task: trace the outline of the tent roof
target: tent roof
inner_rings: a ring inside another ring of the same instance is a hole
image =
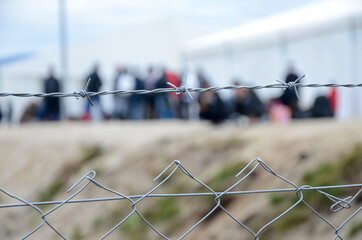
[[[328,0],[324,1],[308,4],[298,8],[290,10],[268,17],[253,21],[237,27],[193,40],[187,43],[185,47],[185,54],[201,51],[209,50],[228,45],[246,43],[247,45],[256,41],[263,42],[270,42],[283,37],[283,39],[298,38],[312,34],[319,33],[324,30],[330,30],[337,29],[344,24],[349,24],[357,18],[362,18],[362,0]]]

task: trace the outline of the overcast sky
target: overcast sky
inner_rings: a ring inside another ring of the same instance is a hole
[[[69,45],[82,44],[100,37],[110,35],[116,31],[121,31],[125,26],[129,27],[133,25],[142,24],[162,19],[191,23],[197,25],[199,29],[203,29],[203,33],[212,33],[242,24],[248,21],[313,2],[313,0],[300,0],[296,1],[284,0],[252,0],[248,1],[242,0],[124,0],[67,0],[66,5],[67,13],[68,37]],[[24,51],[40,51],[46,49],[57,49],[59,44],[59,21],[58,0],[0,0],[0,57]]]

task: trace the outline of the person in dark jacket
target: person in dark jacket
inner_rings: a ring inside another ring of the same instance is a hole
[[[154,96],[155,102],[155,106],[158,119],[168,119],[172,117],[171,104],[170,105],[169,94],[167,93],[159,93]],[[156,88],[168,88],[166,74],[166,70],[162,70],[162,76],[157,80],[156,84]]]
[[[221,123],[227,118],[227,114],[224,102],[222,100],[217,92],[209,91],[208,92],[204,92],[200,94],[199,98],[200,110],[199,115],[200,119],[206,120],[210,120],[212,123],[217,124]],[[210,87],[210,85],[206,83],[205,88]]]
[[[135,120],[141,120],[145,118],[145,95],[139,94],[134,94],[130,96],[129,101],[129,111],[130,119]],[[141,90],[145,89],[143,80],[137,76],[135,76],[135,85],[134,90]]]
[[[59,120],[60,116],[60,98],[56,97],[45,97],[44,100],[44,110],[43,119],[46,120],[54,121],[55,120]],[[44,82],[44,91],[45,93],[49,93],[60,92],[60,86],[59,81],[55,78],[54,74],[54,70],[51,66],[49,69],[48,77]]]
[[[283,93],[278,99],[281,103],[289,108],[292,114],[292,118],[302,118],[306,117],[305,113],[300,109],[297,95],[294,89],[286,89]],[[295,73],[294,66],[290,64],[288,71],[285,81],[286,83],[293,82],[298,79],[298,75]]]
[[[332,117],[334,116],[329,99],[325,96],[318,96],[315,100],[315,101],[311,110],[311,115],[313,118]]]
[[[99,67],[98,64],[95,64],[93,70],[93,71],[88,77],[86,80],[87,83],[88,79],[91,79],[89,84],[88,87],[87,91],[90,92],[98,92],[100,89],[102,85],[102,82],[98,74]],[[92,96],[91,99],[95,101],[97,101],[99,100],[99,96]]]
[[[153,94],[148,94],[144,96],[145,104],[146,119],[153,119],[157,117],[157,115],[155,107],[155,95]],[[155,74],[154,68],[150,66],[147,71],[147,74],[145,78],[143,79],[144,87],[147,90],[152,90],[156,88],[156,83],[158,80],[157,74]]]
[[[98,120],[98,121],[103,119],[103,110],[101,106],[99,96],[91,96],[90,98],[94,105],[92,109],[90,108],[90,104],[87,100],[86,111],[84,115],[87,117],[81,117],[85,119],[91,118],[94,120]],[[85,82],[86,83],[87,83],[89,78],[91,80],[90,81],[88,85],[87,92],[99,92],[102,85],[102,81],[98,74],[99,66],[98,64],[95,64],[92,72],[87,78]]]
[[[235,94],[233,98],[234,112],[241,115],[247,116],[251,122],[253,122],[260,118],[265,112],[265,108],[264,105],[257,95],[253,90],[249,89],[239,89],[235,91]],[[241,85],[239,81],[235,81],[233,85]]]

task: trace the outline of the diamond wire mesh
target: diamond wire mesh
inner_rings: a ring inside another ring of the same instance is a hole
[[[362,210],[361,206],[355,211],[339,226],[334,225],[308,203],[304,198],[303,193],[307,191],[313,191],[326,197],[331,202],[330,211],[334,213],[351,208],[354,200],[358,197],[362,190],[362,184],[357,184],[330,186],[313,187],[307,185],[299,186],[275,172],[259,158],[255,158],[238,173],[236,177],[242,176],[237,182],[222,192],[216,192],[203,182],[198,179],[177,160],[172,163],[163,170],[153,181],[158,181],[167,171],[172,170],[163,180],[145,194],[141,195],[132,195],[128,196],[111,189],[103,185],[95,180],[96,172],[90,171],[77,181],[67,192],[70,192],[81,185],[81,187],[65,200],[61,201],[41,202],[29,202],[0,188],[2,193],[21,202],[17,204],[6,204],[0,205],[0,208],[23,207],[30,207],[37,212],[42,220],[40,224],[21,239],[26,239],[41,228],[46,225],[62,238],[67,239],[46,217],[59,209],[66,204],[106,201],[129,201],[131,205],[130,213],[122,219],[104,235],[99,239],[104,239],[129,219],[133,215],[138,215],[144,223],[163,239],[170,239],[148,221],[137,208],[137,204],[147,198],[155,198],[153,197],[163,198],[209,196],[214,196],[214,207],[208,212],[196,223],[183,234],[179,239],[183,239],[209,217],[218,209],[224,212],[242,228],[249,232],[253,239],[258,240],[261,233],[272,224],[294,209],[299,205],[304,205],[309,209],[311,214],[315,214],[323,222],[328,225],[335,234],[334,239],[343,239],[339,231],[354,217]],[[294,192],[298,199],[287,209],[256,231],[253,231],[250,226],[235,217],[222,205],[221,200],[225,195],[262,194],[271,192],[275,193],[282,192]],[[270,174],[288,184],[291,188],[248,191],[231,191],[238,185],[246,180],[257,168],[261,168]],[[209,190],[209,193],[196,193],[152,194],[173,176],[176,171],[179,171],[200,185]],[[113,198],[101,198],[72,200],[79,194],[90,184],[107,191],[117,196]],[[323,191],[330,189],[336,189],[339,188],[360,188],[353,196],[349,196],[345,198],[340,198]],[[41,205],[56,205],[49,210],[45,212],[38,207]]]

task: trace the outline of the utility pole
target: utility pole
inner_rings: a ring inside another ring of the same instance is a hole
[[[360,62],[359,64],[360,59],[359,54],[359,49],[358,28],[357,20],[352,18],[351,24],[350,30],[351,48],[351,82],[354,83],[358,84],[359,82],[359,70]],[[359,89],[354,90],[356,91],[351,92],[350,100],[351,108],[351,116],[349,116],[355,118],[360,116],[361,118],[362,114],[361,110],[362,100],[359,93]]]
[[[68,72],[68,53],[67,34],[66,13],[66,0],[59,0],[59,29],[60,57],[61,77],[60,82],[61,80],[61,91],[66,91]],[[65,101],[61,102],[61,118],[64,119],[66,115],[66,113],[64,107],[65,106],[64,102]]]

